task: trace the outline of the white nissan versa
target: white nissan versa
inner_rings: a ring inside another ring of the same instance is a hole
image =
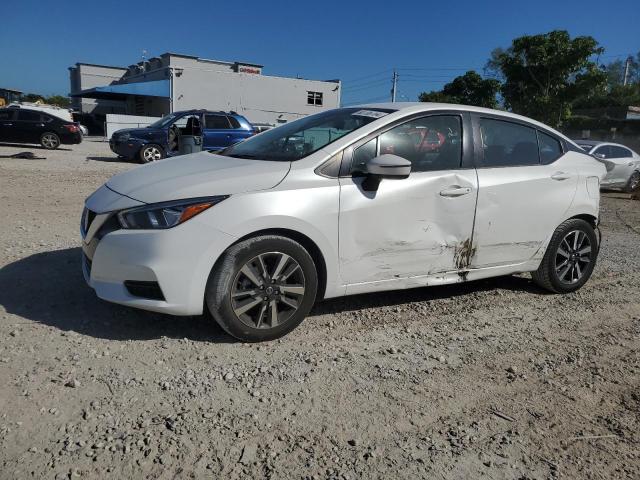
[[[178,315],[201,315],[205,307],[228,333],[247,342],[274,339],[292,330],[303,320],[316,300],[359,293],[453,283],[529,271],[540,286],[559,294],[579,289],[592,274],[598,251],[599,184],[606,168],[565,136],[536,121],[504,112],[450,104],[388,103],[324,111],[265,132],[216,154],[205,152],[159,161],[115,176],[86,200],[81,227],[83,242],[83,270],[87,281],[100,298],[125,305]]]

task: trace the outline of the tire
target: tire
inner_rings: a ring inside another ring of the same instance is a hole
[[[154,144],[148,144],[143,146],[140,150],[138,155],[141,163],[148,163],[159,160],[165,158],[165,153],[162,147],[158,145]]]
[[[632,193],[640,188],[640,171],[634,171],[630,177],[624,189],[625,193]]]
[[[555,293],[569,293],[577,290],[583,286],[590,277],[594,269],[599,249],[598,239],[593,226],[584,220],[575,218],[564,221],[554,232],[538,270],[532,273],[532,277],[535,283],[545,289]],[[575,247],[577,234],[577,247]]]
[[[215,320],[228,334],[244,342],[255,342],[272,340],[284,336],[298,326],[310,311],[315,301],[318,287],[318,275],[313,259],[301,245],[293,240],[282,236],[269,235],[247,239],[229,248],[213,268],[206,289],[205,298],[208,309]]]
[[[60,144],[60,140],[59,136],[55,133],[51,132],[46,132],[41,135],[40,139],[40,143],[43,148],[50,150],[54,150],[58,148]]]

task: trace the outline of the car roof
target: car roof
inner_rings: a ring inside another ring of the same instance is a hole
[[[176,111],[172,113],[178,114],[199,113],[206,113],[221,114],[233,116],[240,116],[237,112],[233,111],[227,111],[229,112],[221,111],[215,111],[204,109],[188,109],[190,110],[186,110]]]
[[[602,144],[608,142],[593,140],[591,140],[575,139],[574,142],[580,145],[587,145],[594,146]]]
[[[576,143],[565,135],[549,126],[531,118],[505,111],[473,106],[457,104],[428,102],[386,102],[384,103],[375,103],[349,106],[352,108],[369,108],[388,109],[405,113],[415,113],[426,112],[434,110],[458,110],[479,113],[489,114],[522,121],[552,132],[558,136],[572,143]]]

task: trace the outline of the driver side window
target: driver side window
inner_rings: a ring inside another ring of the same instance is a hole
[[[366,162],[378,154],[393,154],[409,160],[412,164],[411,172],[421,172],[460,169],[462,157],[462,133],[461,118],[456,115],[433,115],[412,120],[397,126],[385,132],[354,150],[351,173],[366,171]]]

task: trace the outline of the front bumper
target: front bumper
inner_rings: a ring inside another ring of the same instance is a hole
[[[120,304],[153,311],[177,315],[202,315],[207,280],[215,262],[224,251],[234,242],[235,238],[198,221],[197,217],[176,227],[165,230],[111,230],[102,237],[100,227],[94,224],[86,231],[82,227],[83,241],[83,251],[82,268],[85,279],[101,299]],[[134,282],[144,284],[157,284],[161,290],[164,300],[134,296],[124,282]],[[109,219],[113,220],[113,214],[96,215],[93,221],[108,225]]]
[[[142,142],[138,140],[134,139],[130,139],[126,141],[121,141],[117,140],[112,137],[109,142],[110,149],[119,156],[131,159],[137,155],[140,150],[142,146]]]

